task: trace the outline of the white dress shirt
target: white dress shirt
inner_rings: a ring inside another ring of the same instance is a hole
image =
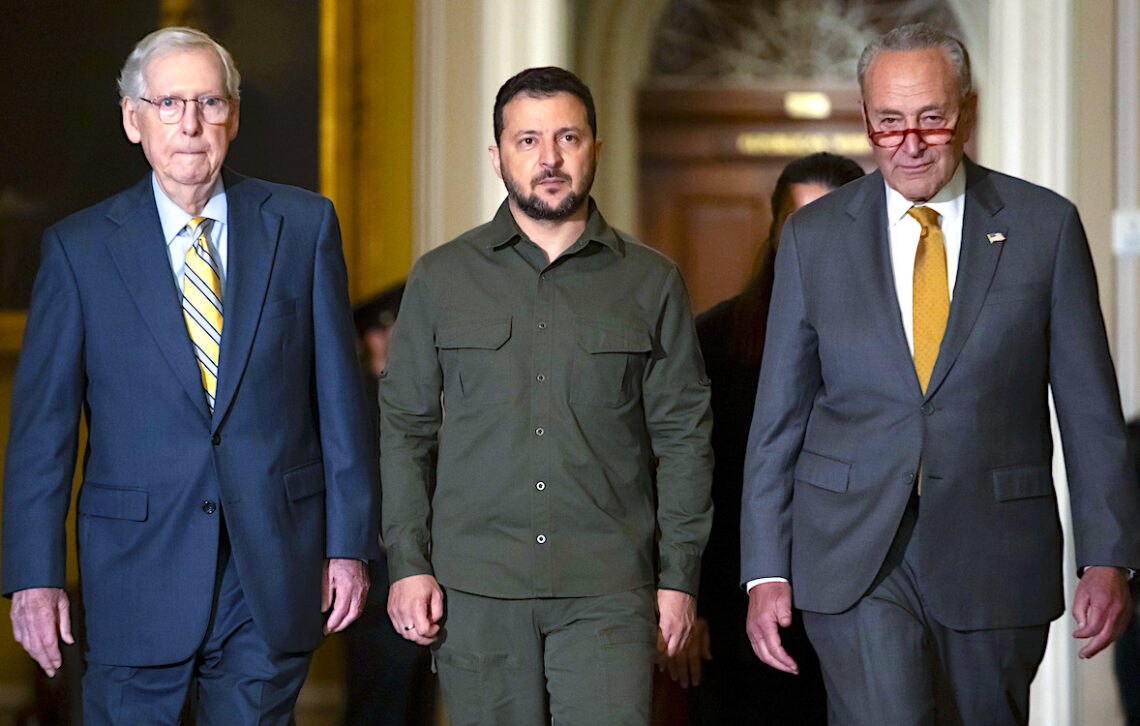
[[[165,195],[152,172],[152,184],[158,213],[169,256],[172,271],[180,297],[182,292],[186,254],[195,241],[185,226],[195,217],[182,209]],[[207,236],[210,251],[218,265],[224,305],[227,274],[228,248],[227,219],[228,207],[223,183],[220,174],[207,203],[199,215],[213,220]]]

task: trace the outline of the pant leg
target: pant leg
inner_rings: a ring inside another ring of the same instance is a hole
[[[931,625],[943,671],[953,697],[958,719],[949,722],[981,726],[1024,726],[1028,723],[1029,693],[1030,685],[1044,654],[1049,626],[971,631],[952,631],[935,623]]]
[[[182,663],[166,666],[140,668],[89,663],[82,680],[83,725],[88,726],[176,726],[193,675],[194,663],[192,658]]]
[[[870,590],[849,610],[834,615],[803,611],[803,621],[809,638],[819,658],[827,693],[828,723],[834,726],[866,725],[871,726],[933,726],[935,722],[935,681],[938,668],[914,572],[906,558],[917,521],[917,502],[908,509],[882,568]]]
[[[545,639],[544,661],[552,722],[555,726],[643,726],[649,723],[652,695],[652,671],[656,642],[655,589],[647,587],[631,591],[591,597],[539,600],[540,620]]]
[[[1140,726],[1140,623],[1134,622],[1116,644],[1114,656],[1116,673],[1128,726]]]
[[[434,651],[442,692],[453,726],[548,726],[542,655],[542,640],[534,619],[534,600],[508,600],[482,597],[444,587],[444,618],[441,635]]]
[[[228,542],[223,537],[219,566],[222,572],[210,630],[198,656],[195,701],[197,726],[226,726],[232,724],[291,726],[294,722],[294,711],[297,697],[306,677],[312,656],[312,652],[286,653],[278,651],[269,645],[254,622],[242,592],[236,566],[229,554]]]

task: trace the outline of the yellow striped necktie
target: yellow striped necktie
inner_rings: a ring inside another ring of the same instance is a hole
[[[913,320],[914,362],[922,390],[925,395],[945,330],[949,309],[949,293],[946,251],[944,237],[939,224],[939,213],[928,207],[912,207],[907,213],[921,224],[921,233],[914,263],[913,294]]]
[[[183,310],[189,334],[193,344],[200,370],[202,383],[210,411],[214,412],[220,344],[223,321],[220,276],[217,265],[210,251],[207,238],[211,220],[205,217],[195,217],[187,226],[194,241],[186,254],[183,285]]]

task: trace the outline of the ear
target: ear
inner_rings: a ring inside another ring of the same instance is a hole
[[[493,168],[497,176],[502,180],[503,176],[501,170],[501,162],[500,151],[498,145],[492,145],[488,147],[489,157]]]
[[[962,140],[962,144],[969,141],[975,128],[978,96],[974,93],[972,93],[964,100],[959,122],[961,129],[960,133]]]
[[[121,98],[123,125],[127,137],[132,143],[137,144],[141,142],[142,134],[138,124],[138,111],[135,106],[135,102],[128,98]]]
[[[239,125],[240,107],[240,100],[235,100],[233,103],[233,107],[231,117],[228,123],[229,127],[228,132],[228,141],[233,141],[237,134]]]

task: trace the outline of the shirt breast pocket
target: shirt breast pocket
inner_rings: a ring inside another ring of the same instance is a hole
[[[512,365],[508,344],[512,330],[512,321],[510,317],[464,321],[440,329],[436,336],[436,345],[445,380],[445,395],[457,393],[462,401],[470,403],[494,403],[508,399],[511,393]]]
[[[580,320],[575,327],[576,344],[572,362],[569,397],[572,403],[605,407],[620,407],[640,396],[641,380],[653,345],[645,327],[628,324],[612,322],[599,324]]]

